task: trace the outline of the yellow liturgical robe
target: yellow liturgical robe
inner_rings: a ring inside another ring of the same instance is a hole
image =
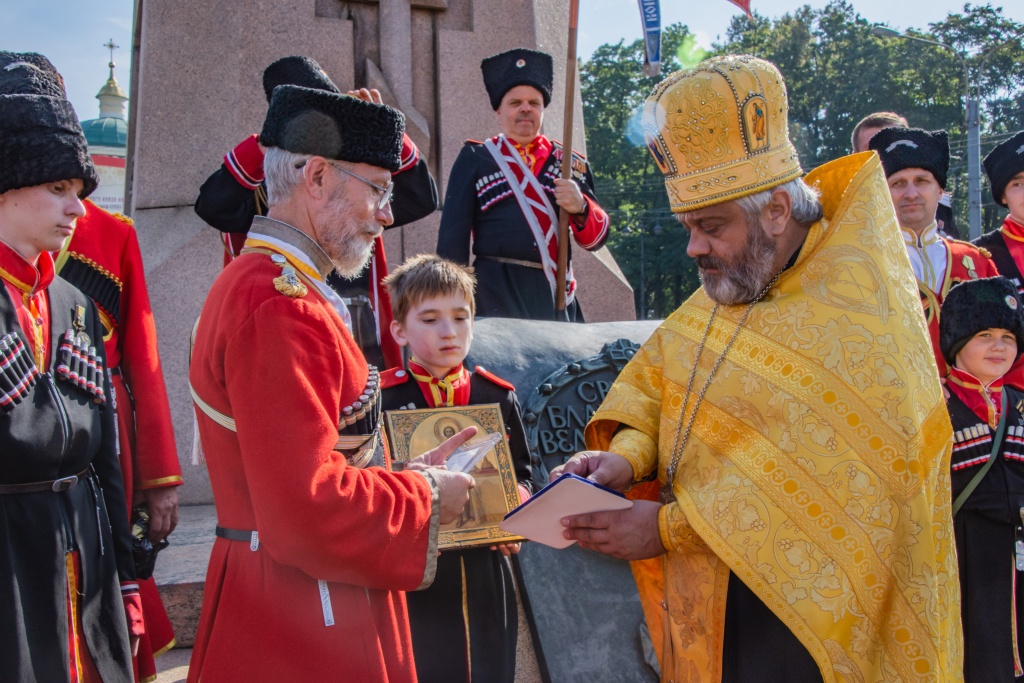
[[[952,434],[916,286],[877,155],[865,153],[839,159],[808,174],[807,183],[820,189],[825,218],[811,228],[797,259],[760,303],[754,305],[702,399],[672,485],[675,501],[660,510],[659,529],[667,555],[633,565],[665,681],[713,683],[721,680],[726,593],[731,570],[787,625],[819,664],[825,683],[962,681],[962,646],[957,569],[952,531],[949,466]],[[734,333],[747,305],[720,306],[711,326],[687,402],[686,387],[715,304],[700,289],[665,321],[619,376],[586,431],[588,448],[618,452],[630,459],[638,481],[656,471],[662,485],[700,389]]]

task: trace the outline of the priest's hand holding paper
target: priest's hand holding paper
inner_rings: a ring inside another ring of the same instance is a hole
[[[562,524],[565,528],[563,535],[568,540],[576,540],[580,547],[624,560],[639,560],[660,556],[666,552],[661,541],[658,523],[661,504],[653,501],[635,500],[632,507],[626,509],[591,513],[562,518]]]
[[[564,527],[563,536],[568,540],[576,540],[581,547],[624,560],[637,560],[660,556],[665,550],[661,542],[658,525],[658,515],[662,504],[650,501],[635,500],[630,508],[565,517],[560,521]],[[633,468],[627,459],[615,453],[603,451],[584,451],[576,454],[562,466],[551,471],[552,480],[563,474],[571,473],[612,489],[623,491],[633,482]]]
[[[615,490],[623,491],[633,482],[633,470],[628,460],[620,455],[614,453],[602,451],[584,451],[575,454],[563,465],[552,470],[549,477],[553,481],[563,474],[574,474]]]

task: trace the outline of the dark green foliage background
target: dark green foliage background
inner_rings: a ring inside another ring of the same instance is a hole
[[[871,33],[872,25],[856,13],[850,3],[837,0],[818,10],[805,6],[777,18],[736,16],[722,41],[707,52],[697,49],[686,25],[676,24],[662,30],[663,76],[717,54],[748,53],[776,63],[787,83],[790,101],[790,132],[806,171],[850,152],[850,135],[856,122],[869,113],[888,109],[905,115],[913,127],[949,130],[952,160],[948,184],[961,233],[967,235],[965,85],[962,63],[951,50],[899,38],[879,38]],[[686,234],[669,210],[661,176],[645,148],[637,125],[640,106],[662,77],[645,77],[642,73],[642,41],[601,45],[580,68],[588,153],[596,178],[598,198],[612,217],[612,230],[608,245],[635,291],[638,317],[665,317],[699,286],[695,265],[685,254]],[[963,11],[911,34],[950,45],[965,56],[972,90],[981,99],[982,156],[1024,124],[1024,26],[1004,17],[1001,6],[966,4]],[[1006,210],[994,204],[983,177],[983,232],[1000,226]],[[641,241],[645,258],[641,270]]]

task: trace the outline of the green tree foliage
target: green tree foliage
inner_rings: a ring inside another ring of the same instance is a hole
[[[966,152],[964,63],[973,93],[982,100],[982,154],[1024,126],[1024,26],[1005,17],[999,7],[973,4],[922,31],[909,34],[950,45],[954,50],[901,38],[881,38],[872,33],[873,26],[845,0],[836,0],[818,10],[805,5],[775,19],[739,15],[733,19],[723,42],[713,47],[713,54],[748,53],[775,62],[787,81],[790,100],[790,131],[806,171],[850,152],[852,128],[864,116],[875,111],[896,111],[907,117],[912,126],[930,129],[946,128],[950,133],[952,158],[950,178],[959,225],[966,229]],[[699,285],[692,261],[685,256],[685,232],[670,213],[661,177],[648,154],[637,126],[639,107],[660,79],[641,75],[642,41],[602,46],[581,67],[588,148],[598,186],[598,195],[614,222],[609,246],[636,292],[638,314],[651,309],[658,318],[668,314]],[[663,30],[663,73],[692,65],[706,56],[694,47],[692,34],[681,24]],[[985,229],[996,228],[1005,212],[992,202],[986,186],[983,191]],[[645,257],[641,265],[641,241]]]
[[[649,311],[660,318],[675,308],[699,286],[695,265],[685,254],[685,231],[670,212],[662,177],[645,146],[639,127],[639,112],[646,97],[662,77],[645,77],[641,72],[643,57],[642,40],[626,45],[622,43],[601,45],[581,68],[582,95],[588,152],[592,159],[598,199],[610,215],[612,230],[607,244],[633,287],[639,319]],[[663,75],[697,62],[707,56],[695,48],[693,37],[684,25],[673,25],[664,30],[662,36]]]

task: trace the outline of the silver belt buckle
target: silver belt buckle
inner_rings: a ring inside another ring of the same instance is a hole
[[[54,492],[61,492],[66,491],[74,487],[78,481],[78,476],[75,475],[55,480],[51,486],[51,490]]]

